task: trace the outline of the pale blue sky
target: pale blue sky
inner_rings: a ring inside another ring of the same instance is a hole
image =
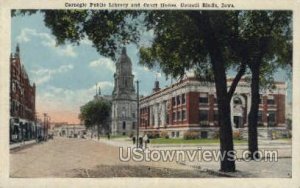
[[[87,40],[83,40],[79,46],[74,46],[70,44],[62,46],[56,46],[54,36],[52,36],[50,30],[44,26],[42,14],[35,14],[30,16],[20,16],[12,18],[12,52],[15,52],[16,44],[19,43],[21,54],[21,60],[26,69],[31,81],[37,83],[37,111],[41,114],[47,111],[50,115],[56,111],[63,112],[67,114],[72,114],[77,117],[79,111],[79,107],[92,99],[95,94],[95,86],[97,82],[101,87],[102,94],[110,95],[113,88],[113,75],[115,70],[115,66],[113,61],[98,54],[95,49],[91,46],[91,42]],[[138,59],[138,50],[135,45],[127,45],[127,55],[131,58],[133,65],[133,73],[136,79],[141,80],[140,89],[141,95],[147,95],[151,93],[156,77],[156,73],[140,65],[137,65]],[[160,82],[161,86],[165,86],[171,81],[166,81],[165,76],[159,73],[157,77]]]
[[[56,46],[54,36],[52,36],[50,30],[44,26],[42,14],[35,14],[30,16],[16,17],[12,17],[12,28],[11,32],[12,38],[12,52],[15,52],[16,43],[20,44],[21,60],[26,69],[31,81],[37,83],[37,111],[41,114],[47,111],[54,121],[71,121],[76,122],[79,111],[79,107],[92,99],[95,93],[95,84],[100,85],[102,93],[106,95],[110,95],[113,88],[113,76],[115,68],[113,61],[98,54],[95,49],[91,46],[91,42],[87,40],[83,40],[79,46],[75,46],[68,44],[61,46]],[[156,73],[142,66],[137,64],[138,60],[138,50],[135,45],[127,45],[127,55],[131,58],[133,65],[133,73],[136,79],[141,81],[140,92],[143,96],[151,93],[156,77]],[[163,74],[159,73],[158,78],[162,88],[170,83]],[[285,81],[287,77],[284,71],[280,71],[275,77],[277,81]]]

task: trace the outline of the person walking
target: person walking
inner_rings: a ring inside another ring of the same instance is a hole
[[[143,138],[144,140],[145,146],[145,150],[147,147],[148,142],[149,144],[149,139],[146,133]]]
[[[141,148],[142,150],[143,146],[143,137],[139,137],[139,148]]]

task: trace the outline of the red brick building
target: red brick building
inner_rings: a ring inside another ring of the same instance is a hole
[[[20,49],[17,45],[15,54],[11,53],[10,60],[10,140],[12,141],[21,140],[19,139],[25,140],[33,138],[36,134],[35,115],[36,110],[35,108],[35,104],[36,88],[35,83],[31,84],[27,73],[24,66],[21,62],[20,55]]]
[[[143,132],[159,132],[164,131],[168,133],[170,137],[181,137],[187,131],[197,131],[201,137],[209,137],[216,133],[218,129],[218,111],[216,97],[215,87],[213,83],[204,83],[197,80],[193,77],[187,77],[187,78],[164,89],[160,89],[158,81],[155,83],[155,87],[152,94],[141,99],[140,104],[140,130]],[[277,89],[261,91],[261,98],[259,106],[259,128],[266,129],[271,127],[275,129],[285,128],[285,110],[286,84],[283,82],[275,82],[276,88]],[[231,118],[233,130],[247,129],[247,116],[250,110],[251,98],[250,85],[245,80],[241,80],[231,101]],[[230,86],[232,80],[228,80],[228,85]]]

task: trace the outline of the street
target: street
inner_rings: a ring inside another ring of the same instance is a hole
[[[131,145],[119,139],[113,140],[101,139],[99,141],[88,139],[67,138],[55,137],[54,140],[33,145],[20,150],[11,150],[10,157],[10,177],[29,177],[33,178],[42,177],[83,177],[87,178],[98,177],[199,177],[203,178],[212,177],[222,177],[223,175],[218,173],[219,165],[219,161],[201,162],[194,161],[183,163],[157,161],[159,162],[135,162],[131,160],[127,162],[123,162],[119,160],[119,147],[126,147]],[[229,173],[230,176],[237,177],[291,177],[292,173],[291,168],[292,167],[291,148],[289,145],[284,145],[280,144],[273,146],[279,150],[280,157],[277,162],[257,162],[253,161],[247,162],[241,161],[236,163],[237,169],[237,173]],[[207,149],[216,150],[215,146],[205,146]],[[214,173],[203,169],[211,169]]]
[[[124,177],[128,176],[135,177],[214,177],[207,173],[194,171],[193,169],[180,165],[175,162],[170,165],[170,162],[167,163],[163,162],[137,162],[121,162],[119,159],[118,147],[105,144],[88,139],[81,139],[58,138],[56,138],[45,143],[37,144],[28,148],[17,151],[11,151],[10,158],[10,176],[13,177],[81,177]]]

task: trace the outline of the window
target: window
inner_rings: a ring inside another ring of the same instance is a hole
[[[201,122],[202,121],[208,121],[208,110],[200,110],[199,117]]]
[[[132,118],[135,118],[135,114],[136,113],[132,112]]]
[[[176,104],[175,97],[172,97],[172,106],[175,106]]]
[[[268,96],[267,103],[269,105],[274,105],[275,103],[274,96]]]
[[[260,95],[259,102],[259,104],[262,104],[263,102],[263,97],[264,96]]]
[[[186,119],[186,111],[184,109],[182,112],[182,117],[181,115],[183,121],[184,120]]]
[[[132,124],[132,129],[135,129],[136,128],[135,123],[134,121]]]
[[[154,115],[152,113],[151,117],[152,125],[154,125]]]
[[[273,111],[269,111],[268,114],[268,123],[275,123],[276,119],[276,113]]]
[[[262,111],[258,111],[258,122],[262,122]]]
[[[218,121],[218,111],[215,110],[214,113],[214,117],[213,115],[214,121]]]
[[[206,93],[201,93],[200,95],[199,102],[203,104],[207,104],[208,102],[208,94]]]
[[[177,105],[180,105],[180,96],[179,94],[176,98]]]
[[[159,115],[158,117],[158,126],[162,125],[161,124],[161,120]]]
[[[122,128],[125,130],[126,128],[126,122],[123,122]]]
[[[177,120],[176,119],[176,113],[174,112],[173,111],[172,116],[173,121]]]
[[[176,132],[176,137],[179,137],[179,131]]]
[[[166,117],[166,124],[169,124],[169,114],[167,114]]]
[[[204,139],[208,138],[208,132],[206,131],[201,131],[201,138],[206,138]]]
[[[172,137],[175,137],[175,132],[173,132],[171,133]]]
[[[177,111],[177,120],[181,120],[181,112],[179,111]]]
[[[239,97],[235,97],[233,103],[236,105],[241,105],[242,103],[241,99]]]
[[[122,113],[122,118],[125,118],[126,114],[125,113],[125,108],[123,108]]]
[[[185,104],[186,99],[185,98],[185,94],[182,94],[182,104]]]

